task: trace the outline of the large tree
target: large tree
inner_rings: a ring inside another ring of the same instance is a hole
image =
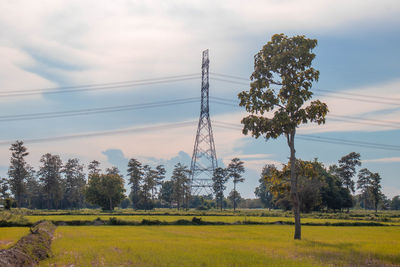
[[[59,208],[60,201],[63,197],[62,182],[61,177],[62,161],[58,155],[54,155],[47,153],[41,157],[40,161],[43,165],[39,167],[38,175],[43,187],[43,194],[45,199],[47,203],[47,208]]]
[[[12,156],[11,156],[9,169],[8,171],[10,188],[15,198],[17,203],[17,207],[21,207],[23,196],[26,190],[25,185],[26,178],[28,177],[29,173],[27,169],[27,164],[25,158],[29,154],[27,150],[22,141],[17,141],[11,145],[10,150],[12,152]]]
[[[317,46],[317,39],[308,39],[303,36],[289,37],[283,34],[276,34],[255,56],[254,71],[251,77],[250,90],[239,93],[240,105],[245,107],[248,112],[253,114],[242,119],[244,135],[250,133],[256,138],[263,136],[267,140],[271,138],[275,139],[282,135],[286,137],[287,143],[290,149],[291,183],[291,198],[295,220],[295,228],[294,239],[301,239],[300,204],[297,186],[295,136],[297,127],[301,124],[312,122],[320,124],[325,123],[325,117],[328,111],[327,105],[318,100],[309,102],[314,94],[310,91],[313,82],[319,79],[319,71],[311,67],[315,54],[311,52]]]
[[[83,207],[84,199],[84,193],[86,182],[85,175],[83,171],[84,167],[82,164],[80,164],[78,159],[74,158],[75,159],[69,159],[61,171],[64,173],[64,198],[68,207],[81,208]]]
[[[138,208],[141,192],[141,183],[143,178],[143,174],[142,165],[139,161],[133,158],[129,160],[128,165],[127,173],[128,177],[128,184],[130,185],[131,189],[130,196],[134,210]]]
[[[89,176],[88,184],[86,190],[86,198],[89,203],[101,206],[103,210],[112,210],[121,203],[121,201],[125,198],[124,191],[125,193],[124,184],[124,180],[120,175],[111,173],[109,174],[93,174]]]
[[[234,186],[233,193],[233,194],[237,194],[237,192],[236,188],[238,183],[244,182],[245,179],[243,178],[242,173],[246,172],[245,171],[243,164],[244,165],[243,161],[242,161],[238,158],[233,158],[227,168],[227,173],[229,178],[232,178]],[[234,206],[234,211],[236,210],[237,204],[235,201],[233,202]],[[233,200],[236,200],[238,198],[234,197]]]
[[[213,183],[212,187],[216,198],[217,203],[219,203],[220,209],[222,212],[224,196],[224,191],[227,187],[225,185],[228,179],[228,177],[225,169],[219,167],[214,170],[212,179]]]

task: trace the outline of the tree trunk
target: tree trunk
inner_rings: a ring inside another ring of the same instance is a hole
[[[234,181],[234,202],[233,200],[234,204],[234,213],[236,209],[236,184]]]
[[[110,211],[112,211],[113,210],[112,205],[112,199],[110,196],[109,200],[110,206]]]
[[[293,205],[293,209],[295,222],[295,228],[294,239],[296,239],[300,240],[301,238],[301,229],[300,208],[300,204],[298,191],[297,184],[296,163],[295,151],[294,144],[294,139],[295,133],[294,131],[286,138],[288,138],[288,142],[290,149],[290,160],[291,182],[291,191],[290,193]]]

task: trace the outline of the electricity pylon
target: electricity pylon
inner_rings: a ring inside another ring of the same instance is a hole
[[[215,168],[217,168],[217,161],[214,141],[209,112],[209,61],[208,50],[203,51],[202,64],[202,76],[201,99],[201,108],[200,115],[191,164],[191,190],[192,195],[206,195],[212,193],[212,178]]]

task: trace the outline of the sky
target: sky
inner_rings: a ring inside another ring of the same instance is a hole
[[[243,159],[246,169],[245,182],[237,187],[243,197],[253,198],[262,168],[266,163],[280,165],[288,161],[289,149],[284,139],[268,140],[242,135],[239,122],[247,113],[236,105],[238,92],[249,89],[249,77],[253,71],[254,55],[278,32],[289,36],[301,35],[318,40],[313,66],[320,71],[320,80],[313,85],[314,98],[326,102],[330,110],[325,125],[306,125],[298,130],[299,137],[296,141],[297,156],[304,160],[318,159],[328,166],[336,163],[343,156],[354,151],[361,154],[362,166],[381,175],[384,194],[390,197],[400,194],[400,118],[400,2],[396,0],[322,0],[176,1],[106,1],[102,0],[90,1],[67,0],[13,1],[2,0],[0,6],[0,177],[6,177],[10,158],[9,145],[16,140],[24,140],[29,152],[28,163],[38,169],[40,157],[46,153],[58,154],[65,161],[71,158],[78,158],[86,165],[93,160],[99,160],[103,168],[117,166],[124,175],[128,159],[133,158],[152,166],[164,164],[170,174],[174,165],[179,162],[190,165],[200,108],[201,70],[202,51],[209,48],[210,64],[210,111],[219,166],[226,166],[234,156]],[[34,119],[37,113],[65,112],[72,110],[86,110],[73,115]],[[111,112],[90,112],[98,108],[144,104]],[[104,84],[66,93],[73,86]],[[238,126],[227,128],[221,127],[221,122]],[[155,79],[173,76],[178,78],[159,80]],[[221,104],[216,98],[223,98],[227,104]],[[217,74],[234,76],[242,79],[224,77]],[[162,102],[184,99],[180,102]],[[377,147],[370,143],[386,145]],[[230,182],[227,192],[233,187]]]

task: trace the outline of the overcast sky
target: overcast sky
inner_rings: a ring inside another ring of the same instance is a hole
[[[315,141],[297,139],[296,144],[297,156],[307,161],[317,158],[328,166],[352,151],[359,152],[363,161],[363,166],[381,174],[384,193],[391,197],[400,193],[400,45],[400,2],[396,0],[350,0],[323,1],[319,0],[207,1],[71,1],[5,1],[0,2],[0,175],[5,177],[9,163],[9,141],[25,140],[29,152],[28,163],[38,168],[40,157],[47,152],[60,155],[63,161],[76,156],[85,164],[95,159],[101,161],[103,168],[116,165],[125,173],[127,160],[133,157],[151,165],[164,164],[170,169],[179,161],[190,164],[200,107],[199,101],[141,109],[63,117],[22,120],[3,116],[111,107],[200,97],[201,56],[202,50],[209,49],[210,59],[210,72],[249,78],[253,70],[253,57],[275,33],[284,33],[290,36],[300,34],[318,40],[314,67],[320,70],[320,81],[312,86],[315,96],[328,104],[330,111],[325,126],[308,125],[298,130],[299,134],[313,135]],[[227,164],[234,156],[243,159],[246,167],[245,182],[238,187],[243,197],[253,197],[262,167],[268,163],[282,164],[288,161],[289,150],[283,138],[267,141],[243,136],[240,130],[219,127],[217,122],[213,128],[217,155],[220,165]],[[194,78],[165,83],[118,87],[114,85],[107,89],[60,93],[64,87],[109,83],[183,75],[198,74]],[[218,80],[221,76],[212,75],[210,81],[210,96],[237,102],[237,93],[249,88],[247,81],[230,78]],[[246,115],[243,109],[236,106],[210,102],[211,120],[240,125],[241,118]],[[70,139],[48,140],[53,137],[107,132],[114,133]],[[319,142],[317,138],[333,138],[352,141],[348,145]],[[357,146],[354,141],[387,145],[386,149],[367,147],[365,143]],[[19,91],[45,89],[34,94]],[[39,138],[46,138],[44,142],[29,142]]]

